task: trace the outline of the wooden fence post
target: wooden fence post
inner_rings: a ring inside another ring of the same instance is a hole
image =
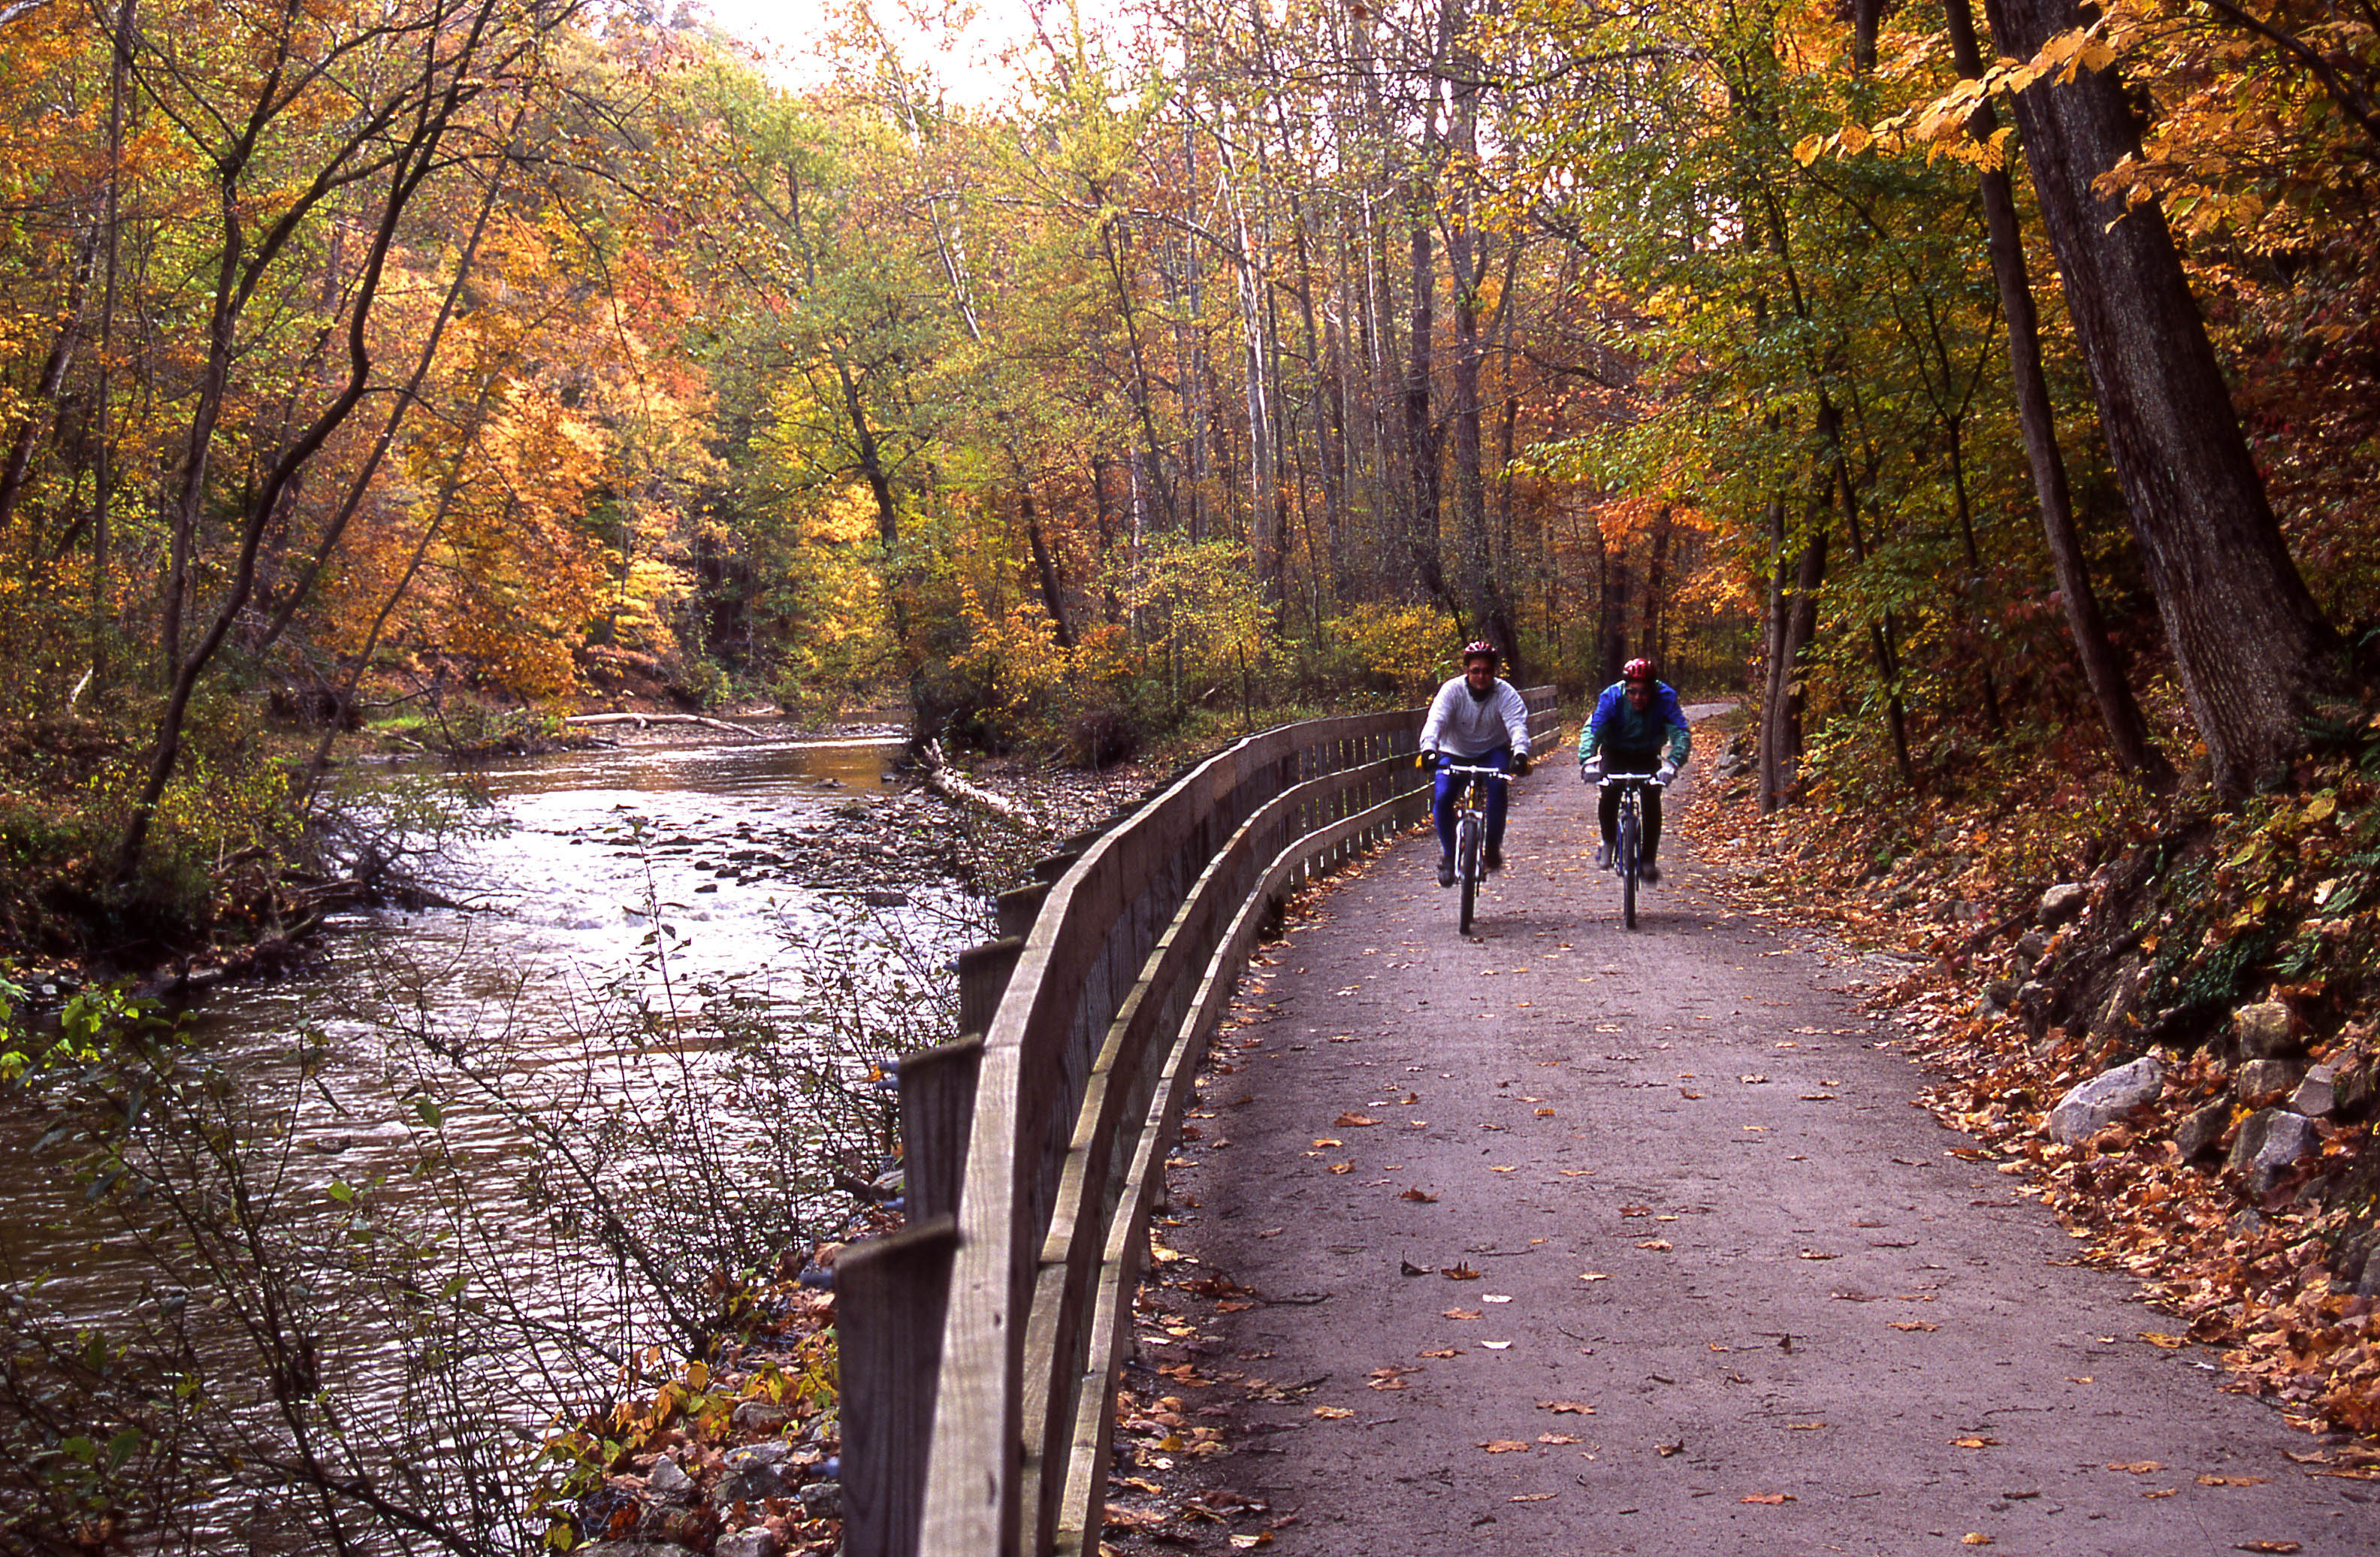
[[[970,1034],[951,1044],[905,1056],[898,1071],[905,1212],[912,1224],[955,1214],[974,1110],[976,1085],[982,1052],[980,1034]]]
[[[958,955],[959,1003],[959,1024],[962,1033],[985,1033],[1023,948],[1022,938],[1009,936],[964,950]]]
[[[946,1215],[846,1248],[835,1264],[844,1554],[848,1557],[917,1557],[927,1462],[951,1271],[958,1240],[953,1220]]]

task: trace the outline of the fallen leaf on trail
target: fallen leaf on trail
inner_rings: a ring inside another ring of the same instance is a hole
[[[1401,1259],[1401,1274],[1407,1277],[1415,1277],[1425,1276],[1432,1272],[1431,1268],[1415,1265],[1409,1260]]]
[[[1741,1502],[1747,1504],[1779,1505],[1798,1500],[1794,1494],[1778,1492],[1774,1493],[1750,1494],[1743,1497]]]
[[[1816,1430],[1824,1429],[1828,1424],[1823,1421],[1810,1421],[1806,1422],[1794,1422],[1784,1424],[1785,1430]]]
[[[1623,1205],[1619,1210],[1619,1215],[1623,1218],[1648,1217],[1653,1214],[1652,1207],[1642,1205]]]
[[[1459,1263],[1452,1267],[1443,1268],[1441,1272],[1448,1280],[1465,1281],[1480,1279],[1481,1272],[1466,1263]]]
[[[1319,1405],[1313,1408],[1312,1415],[1318,1418],[1334,1420],[1351,1417],[1355,1414],[1352,1408],[1326,1405]]]
[[[1994,1544],[1992,1538],[1980,1532],[1971,1532],[1961,1537],[1961,1544],[1973,1546],[1986,1546]]]
[[[1120,1485],[1132,1488],[1152,1495],[1161,1495],[1163,1489],[1154,1482],[1139,1477],[1124,1476],[1112,1478]]]
[[[2217,1474],[2202,1474],[2195,1478],[2198,1484],[2204,1486],[2251,1486],[2265,1484],[2266,1478],[2253,1476],[2231,1476]]]
[[[1500,1304],[1509,1303],[1514,1300],[1510,1295],[1490,1295],[1483,1294],[1480,1299],[1483,1303],[1491,1304]]]
[[[1747,1085],[1759,1085],[1767,1083],[1769,1078],[1765,1074],[1742,1074],[1739,1078],[1742,1083]]]
[[[1274,1537],[1270,1531],[1261,1531],[1251,1534],[1232,1534],[1229,1539],[1232,1548],[1239,1550],[1256,1549],[1272,1545]]]
[[[1484,1341],[1479,1344],[1487,1350],[1500,1351],[1508,1349],[1514,1344],[1510,1341]]]
[[[1517,1171],[1516,1167],[1512,1165],[1493,1165],[1490,1170],[1501,1174],[1510,1174]]]
[[[1551,1108],[1541,1108],[1535,1109],[1534,1113],[1536,1117],[1544,1118],[1555,1116],[1555,1110]]]
[[[1659,1239],[1650,1239],[1638,1242],[1635,1247],[1639,1248],[1659,1252],[1667,1252],[1671,1250],[1673,1247],[1670,1241]]]
[[[1390,1370],[1380,1370],[1387,1376],[1375,1375],[1367,1383],[1367,1388],[1377,1391],[1401,1391],[1407,1388],[1404,1380]]]
[[[2187,1336],[2153,1332],[2140,1332],[2139,1339],[2151,1344],[2165,1349],[2179,1349],[2187,1344]]]
[[[1890,1321],[1889,1327],[1902,1332],[1933,1332],[1940,1329],[1937,1323],[1922,1320]]]
[[[1498,1454],[1519,1452],[1524,1453],[1528,1452],[1529,1444],[1519,1441],[1499,1440],[1480,1442],[1476,1445],[1491,1454]]]
[[[1682,1441],[1672,1442],[1656,1444],[1657,1453],[1662,1457],[1672,1457],[1683,1452],[1684,1444]]]
[[[2177,1487],[2160,1490],[2148,1490],[2142,1492],[2142,1498],[2152,1500],[2173,1497],[2179,1493]]]
[[[1313,1140],[1313,1148],[1317,1150],[1338,1148],[1343,1145],[1342,1141],[1334,1137],[1322,1137]]]
[[[2108,1462],[2106,1467],[2111,1470],[2137,1475],[2150,1474],[2164,1468],[2163,1463],[2151,1460],[2131,1462]]]
[[[1806,1260],[1830,1260],[1840,1258],[1839,1254],[1808,1249],[1803,1249],[1797,1258]]]
[[[1963,1436],[1949,1441],[1953,1445],[1964,1448],[1973,1449],[2000,1445],[2001,1441],[1995,1438],[1979,1436]]]
[[[1547,1501],[1557,1495],[1548,1491],[1530,1494],[1518,1494],[1508,1498],[1509,1502],[1532,1502]]]
[[[1572,1445],[1578,1443],[1582,1441],[1573,1435],[1563,1433],[1545,1432],[1536,1436],[1536,1441],[1542,1444],[1560,1445]]]
[[[1578,1280],[1589,1283],[1606,1281],[1611,1279],[1608,1273],[1597,1271],[1587,1271],[1580,1273]]]
[[[1338,1127],[1366,1127],[1377,1125],[1378,1121],[1370,1117],[1352,1112],[1344,1112],[1334,1120],[1334,1125]]]
[[[1593,1415],[1594,1410],[1592,1406],[1585,1403],[1568,1400],[1538,1401],[1537,1408],[1558,1414]]]
[[[2234,1550],[2258,1553],[2293,1553],[2301,1550],[2300,1542],[2293,1540],[2252,1540],[2234,1545]]]
[[[1353,1172],[1353,1163],[1352,1162],[1330,1164],[1328,1171],[1334,1175],[1342,1175]]]
[[[1590,1176],[1593,1170],[1559,1170],[1561,1175],[1573,1177],[1580,1176]]]
[[[1687,1101],[1701,1101],[1705,1095],[1699,1092],[1681,1089],[1681,1097]]]
[[[1826,1093],[1806,1093],[1801,1095],[1800,1101],[1838,1101],[1834,1095]]]
[[[1451,1358],[1462,1355],[1459,1349],[1451,1347],[1427,1349],[1418,1354],[1420,1356],[1435,1358]]]
[[[1149,1252],[1151,1259],[1160,1264],[1167,1264],[1178,1261],[1184,1258],[1181,1252],[1152,1242]]]
[[[1421,1101],[1417,1093],[1409,1090],[1399,1101],[1401,1105],[1407,1106],[1417,1105]]]
[[[1442,1317],[1451,1320],[1475,1320],[1483,1317],[1483,1310],[1474,1309],[1467,1309],[1457,1308],[1442,1311]]]
[[[2088,1385],[2095,1382],[2095,1376],[2068,1376],[2067,1381],[2077,1384]]]

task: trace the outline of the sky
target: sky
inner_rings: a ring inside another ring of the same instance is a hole
[[[1002,100],[1014,83],[1014,73],[999,56],[1014,46],[1036,49],[1030,17],[1037,3],[1047,12],[1052,37],[1062,37],[1065,24],[1065,0],[974,0],[976,18],[955,49],[944,51],[938,37],[909,20],[904,0],[869,0],[876,17],[913,64],[932,63],[934,75],[955,102],[980,108]],[[823,0],[699,0],[727,30],[783,55],[774,73],[792,85],[821,80],[824,72],[812,53],[829,27]],[[1087,19],[1111,12],[1117,0],[1081,0]]]

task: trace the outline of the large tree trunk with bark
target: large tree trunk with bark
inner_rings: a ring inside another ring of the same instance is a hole
[[[2112,456],[2187,698],[2210,755],[2216,792],[2235,797],[2276,778],[2304,747],[2304,726],[2314,694],[2345,685],[2343,645],[2312,597],[2284,545],[2161,209],[2098,196],[2092,183],[2138,145],[2138,130],[2115,73],[2082,71],[2068,83],[2047,76],[2017,96],[2014,109]],[[1986,11],[2001,49],[2022,59],[2083,18],[2070,0],[1986,0]]]
[[[2146,722],[2108,635],[2082,552],[2042,361],[2038,318],[2026,268],[2012,188],[2003,167],[1984,169],[1980,181],[1989,253],[2007,325],[2007,347],[2020,424],[2060,597],[2080,661],[2120,769],[2155,785],[2170,782],[2172,768],[2150,738]],[[1968,0],[1945,0],[1954,60],[1962,76],[1979,79],[1984,69]],[[1987,102],[1969,122],[1975,139],[1988,143],[1998,118]]]

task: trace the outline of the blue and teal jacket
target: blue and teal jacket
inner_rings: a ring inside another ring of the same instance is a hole
[[[1668,761],[1682,768],[1692,748],[1688,724],[1675,692],[1668,684],[1656,681],[1653,705],[1640,715],[1627,703],[1624,681],[1604,689],[1580,737],[1579,749],[1582,769],[1595,761],[1606,748],[1630,753],[1656,752],[1666,744]]]

